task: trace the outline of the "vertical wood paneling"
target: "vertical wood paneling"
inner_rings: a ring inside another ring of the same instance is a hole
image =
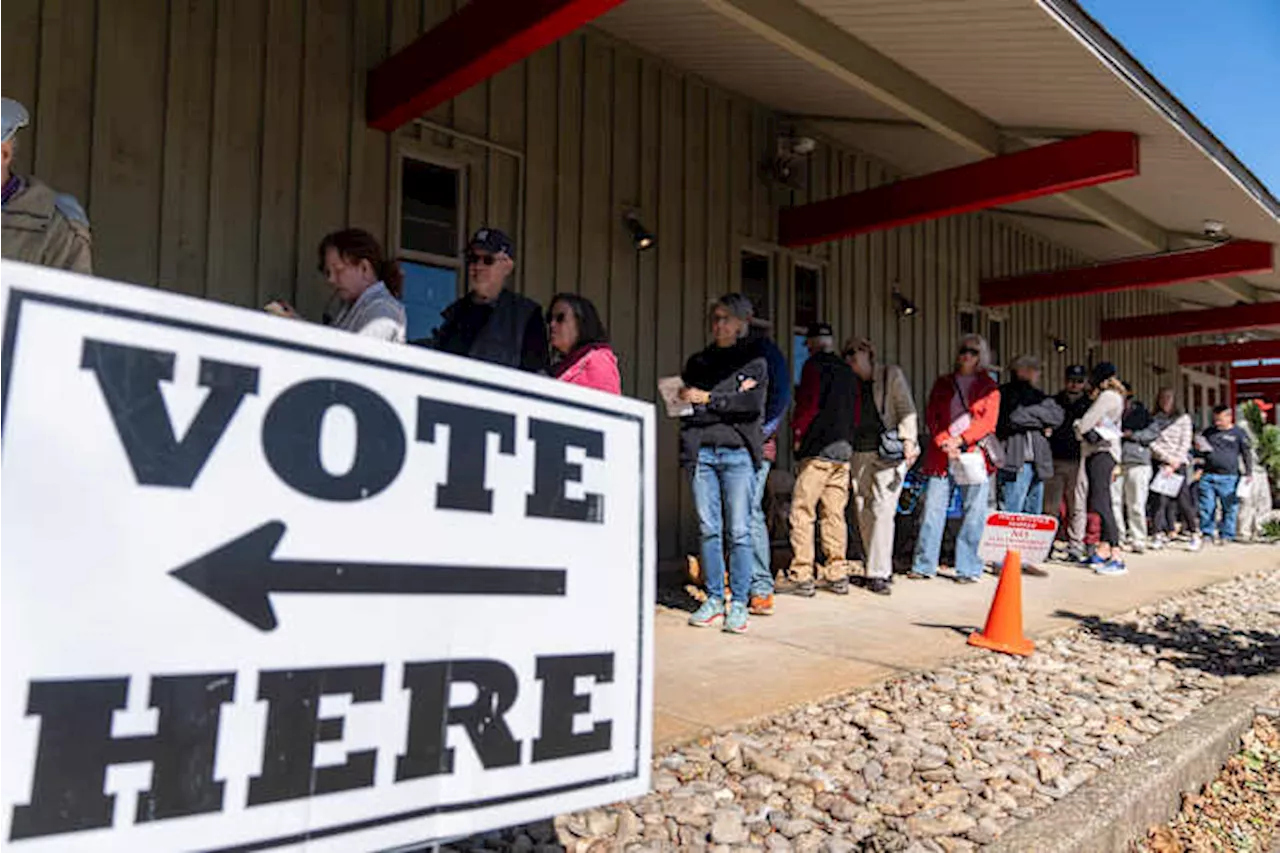
[[[496,143],[518,151],[525,149],[525,106],[524,102],[526,63],[518,63],[498,73],[491,79],[488,126],[490,138]],[[512,236],[521,248],[526,241],[521,231],[518,208],[520,174],[518,161],[508,154],[496,151],[489,154],[487,220]],[[607,140],[608,129],[604,131]]]
[[[553,45],[534,53],[526,62],[525,100],[527,105],[524,122],[526,185],[524,245],[517,247],[522,268],[524,293],[544,305],[556,291],[557,188],[558,124],[557,100],[559,59],[557,46]]]
[[[283,296],[297,304],[296,285],[298,278],[298,161],[301,131],[303,30],[303,0],[278,0],[268,5],[266,21],[266,45],[264,73],[261,85],[263,104],[262,121],[260,218],[258,222],[258,258],[259,292],[270,297]],[[315,268],[313,262],[306,265],[309,270]]]
[[[609,283],[605,275],[609,265],[608,253],[616,217],[611,205],[609,189],[612,88],[612,50],[597,40],[587,40],[584,51],[583,94],[582,157],[580,250],[578,279],[580,293],[607,312]]]
[[[558,43],[558,95],[559,134],[557,141],[557,220],[555,278],[558,292],[577,292],[579,288],[580,251],[582,152],[582,95],[583,39],[579,36],[571,36]]]
[[[661,74],[655,64],[643,60],[640,67],[639,186],[640,209],[650,218],[645,224],[651,229],[658,229],[659,199],[658,195],[661,118]],[[636,307],[637,348],[637,384],[646,400],[656,397],[656,381],[658,377],[656,326],[658,322],[658,259],[663,247],[659,246],[639,255],[637,260],[638,296]]]
[[[639,291],[637,277],[640,255],[634,247],[629,232],[622,228],[619,219],[624,209],[639,208],[639,177],[640,67],[635,57],[620,54],[614,57],[612,97],[613,108],[611,171],[614,229],[611,241],[608,312],[605,318],[619,362],[624,394],[650,399],[654,393],[652,387],[640,387],[637,360],[638,345],[637,330]],[[640,221],[652,221],[652,212],[641,209],[637,211]]]
[[[366,123],[365,80],[366,70],[374,66],[386,56],[390,31],[387,3],[352,0],[356,25],[352,33],[352,63],[349,69],[350,112],[348,122],[350,137],[350,187],[348,195],[347,225],[366,229],[386,242],[388,237],[389,161],[389,135],[369,128]]]
[[[705,221],[706,234],[707,292],[710,297],[738,289],[733,272],[736,268],[731,253],[733,237],[729,212],[732,159],[724,154],[731,149],[729,131],[731,106],[728,98],[723,93],[713,90],[708,93],[707,144],[707,205]]]
[[[706,181],[707,159],[706,145],[707,135],[706,117],[707,103],[706,88],[698,84],[687,84],[684,88],[683,123],[683,244],[683,273],[680,278],[682,302],[683,355],[695,352],[704,345],[707,337],[705,317],[708,298],[714,296],[708,291],[706,272],[706,216],[707,194]]]
[[[37,100],[40,107],[32,117],[36,127],[31,139],[19,136],[18,169],[32,162],[22,149],[24,144],[35,152],[34,172],[61,191],[75,195],[83,205],[90,205],[90,147],[86,143],[92,132],[96,10],[92,4],[81,0],[46,0],[42,5],[39,52],[45,59],[40,70]],[[27,45],[11,45],[8,32],[14,27],[10,13],[26,14],[27,3],[5,4],[4,83],[6,95],[23,100],[16,93],[23,89],[23,73],[34,74],[34,69],[24,72],[10,68],[11,61],[26,62]]]
[[[680,78],[664,69],[661,74],[659,128],[658,219],[658,282],[656,323],[652,330],[655,338],[658,377],[680,372],[682,347],[682,289],[674,284],[681,280],[683,259],[683,148],[684,88]],[[670,477],[659,479],[659,553],[674,555],[681,542],[680,527],[685,516],[681,511],[683,484]],[[658,428],[658,448],[661,459],[675,459],[678,455],[677,426],[668,419]]]
[[[41,0],[8,0],[3,5],[4,25],[0,34],[0,45],[2,52],[0,59],[0,73],[3,77],[4,95],[23,103],[29,112],[39,115],[37,93],[41,86],[40,76],[41,26]],[[28,127],[19,138],[12,166],[16,173],[30,173],[35,159],[32,153],[38,150],[40,125],[38,118],[34,127]]]

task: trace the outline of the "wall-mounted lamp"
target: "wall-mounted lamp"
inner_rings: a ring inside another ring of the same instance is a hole
[[[898,290],[895,285],[892,294],[893,306],[896,314],[901,318],[908,318],[918,314],[918,307],[909,299]]]
[[[624,223],[631,235],[633,244],[638,251],[646,250],[656,245],[656,237],[644,227],[635,211],[629,211],[624,216]]]
[[[1069,346],[1066,341],[1055,336],[1052,341],[1053,348],[1056,353],[1061,354],[1067,352]]]
[[[1162,376],[1168,372],[1167,368],[1151,360],[1147,360],[1146,365],[1151,369],[1152,373],[1158,376]]]

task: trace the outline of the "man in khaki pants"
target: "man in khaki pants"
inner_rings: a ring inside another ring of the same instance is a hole
[[[790,531],[793,556],[789,571],[796,595],[809,598],[816,594],[814,531],[815,509],[820,509],[822,542],[825,559],[825,574],[832,592],[843,595],[848,593],[846,506],[848,501],[855,380],[852,370],[835,352],[832,330],[828,324],[818,323],[809,327],[805,338],[809,356],[803,367],[792,424],[799,466],[793,493],[790,517]]]
[[[857,378],[853,428],[852,491],[859,531],[863,545],[867,590],[878,595],[889,595],[891,591],[892,563],[897,507],[906,472],[919,455],[917,416],[909,385],[902,370],[895,365],[876,364],[874,344],[864,338],[846,343],[843,354]],[[882,435],[890,440],[882,442]]]

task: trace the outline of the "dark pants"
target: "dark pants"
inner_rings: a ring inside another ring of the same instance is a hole
[[[1199,531],[1197,513],[1192,497],[1187,468],[1184,464],[1174,472],[1183,476],[1184,480],[1179,494],[1175,497],[1158,494],[1154,516],[1154,527],[1156,533],[1171,534],[1180,513],[1189,531],[1194,533]]]
[[[1111,481],[1116,462],[1109,452],[1098,452],[1090,456],[1086,461],[1086,470],[1088,482],[1088,490],[1087,507],[1089,512],[1097,514],[1100,524],[1100,541],[1113,546],[1117,545],[1119,540],[1111,497]]]

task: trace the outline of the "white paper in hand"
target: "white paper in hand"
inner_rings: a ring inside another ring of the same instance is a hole
[[[693,414],[693,405],[679,398],[680,391],[685,387],[681,376],[660,377],[657,384],[659,393],[665,404],[667,417],[678,418],[685,417]]]

